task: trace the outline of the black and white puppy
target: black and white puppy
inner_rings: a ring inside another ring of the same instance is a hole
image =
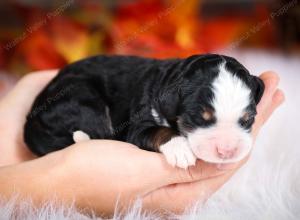
[[[249,153],[252,145],[251,130],[256,113],[256,107],[262,96],[264,89],[264,83],[255,76],[250,75],[246,68],[233,58],[214,54],[192,56],[185,59],[174,59],[160,60],[129,56],[96,56],[74,63],[63,68],[60,72],[37,97],[29,114],[25,125],[24,138],[29,148],[38,155],[43,155],[69,146],[76,142],[91,139],[111,139],[129,142],[144,150],[162,152],[170,164],[183,168],[194,165],[197,158],[214,163],[230,163],[239,161]]]

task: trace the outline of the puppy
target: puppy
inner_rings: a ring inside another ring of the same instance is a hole
[[[41,156],[54,151],[62,149],[77,142],[92,139],[111,139],[129,142],[144,150],[162,152],[171,165],[185,168],[195,164],[197,158],[213,163],[231,163],[239,161],[248,154],[252,147],[251,128],[255,119],[256,107],[262,96],[264,89],[264,84],[258,77],[250,75],[246,68],[233,58],[214,54],[192,56],[185,59],[173,59],[161,60],[144,58],[132,56],[96,56],[66,66],[60,72],[37,97],[27,117],[24,133],[25,142],[34,153]]]

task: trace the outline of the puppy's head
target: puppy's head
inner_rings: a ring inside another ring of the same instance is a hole
[[[177,122],[180,132],[187,137],[192,150],[197,157],[205,161],[215,163],[230,163],[239,161],[247,155],[251,149],[252,143],[251,129],[255,119],[256,113],[256,107],[262,96],[264,89],[264,84],[258,77],[250,75],[246,68],[234,59],[229,57],[216,55],[209,55],[205,56],[195,56],[188,58],[186,62],[183,66],[184,70],[184,82],[180,92],[182,103],[181,102],[180,113]]]

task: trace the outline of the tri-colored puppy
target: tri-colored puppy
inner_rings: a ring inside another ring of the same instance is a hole
[[[174,59],[160,60],[129,56],[96,56],[65,66],[36,99],[26,121],[24,138],[29,148],[38,155],[43,155],[70,146],[75,142],[91,139],[111,139],[129,142],[145,150],[162,152],[170,164],[183,168],[194,165],[197,158],[214,163],[230,163],[239,161],[249,153],[252,145],[252,139],[250,133],[256,113],[256,106],[260,100],[264,90],[264,83],[255,76],[250,75],[246,68],[233,58],[219,55],[209,54],[192,56],[185,59]]]

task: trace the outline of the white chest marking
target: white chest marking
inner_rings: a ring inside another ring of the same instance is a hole
[[[151,110],[151,114],[157,124],[161,126],[170,127],[170,126],[166,119],[165,118],[161,118],[156,110],[152,107]]]

